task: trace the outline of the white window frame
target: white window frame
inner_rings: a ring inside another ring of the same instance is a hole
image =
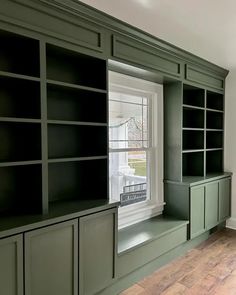
[[[119,229],[152,217],[162,214],[164,206],[163,187],[163,85],[151,82],[141,79],[110,71],[109,72],[109,91],[117,91],[119,88],[131,93],[139,93],[141,92],[149,97],[151,101],[151,111],[149,114],[149,120],[151,120],[149,128],[152,142],[151,145],[154,150],[150,153],[152,157],[149,162],[153,164],[150,167],[151,175],[149,176],[150,182],[150,189],[151,199],[144,202],[137,203],[123,207],[119,207],[118,212],[118,227]]]

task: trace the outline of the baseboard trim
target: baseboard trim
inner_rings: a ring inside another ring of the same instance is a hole
[[[227,219],[226,226],[226,227],[231,229],[236,230],[236,218],[232,218],[232,216],[228,221]]]

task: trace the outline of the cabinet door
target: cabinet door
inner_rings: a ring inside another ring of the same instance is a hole
[[[78,225],[77,220],[74,220],[32,231],[25,234],[25,295],[77,295],[78,291],[77,285],[78,281],[78,273],[77,269],[78,265]]]
[[[230,216],[230,207],[231,189],[231,179],[229,178],[225,179],[220,180],[219,185],[219,220],[222,221],[226,219]]]
[[[212,182],[207,184],[206,183],[205,192],[205,217],[206,229],[210,229],[217,225],[218,223],[219,218],[218,217],[218,207],[219,201],[218,203],[219,189],[218,190],[219,183],[217,182]]]
[[[0,239],[0,294],[9,295],[23,295],[23,240],[22,235],[19,235],[8,238]]]
[[[204,232],[205,228],[205,209],[205,190],[204,186],[201,186],[197,187],[191,188],[190,199],[190,238],[192,238]]]
[[[116,231],[117,209],[111,209],[113,210],[108,210],[80,218],[79,224],[80,228],[79,241],[79,271],[80,293],[82,295],[94,294],[101,290],[111,283],[114,278],[115,274],[116,239]]]

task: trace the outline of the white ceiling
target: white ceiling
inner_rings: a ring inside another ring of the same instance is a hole
[[[236,68],[236,1],[234,0],[147,0],[81,0],[83,2],[109,14],[117,18],[148,32],[157,37],[173,44],[190,52],[228,69]]]

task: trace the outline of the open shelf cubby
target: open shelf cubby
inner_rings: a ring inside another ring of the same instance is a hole
[[[67,83],[105,90],[106,88],[106,69],[106,62],[107,61],[92,57],[73,51],[69,50],[49,44],[48,43],[46,48],[47,70],[47,79],[57,81],[65,82]]]
[[[204,110],[195,109],[190,107],[183,107],[183,128],[204,128]]]
[[[188,85],[184,84],[183,87],[183,104],[204,108],[205,104],[204,89],[202,89]]]
[[[50,203],[58,201],[82,200],[97,199],[107,199],[108,195],[107,180],[107,159],[101,159],[99,160],[92,160],[71,162],[59,163],[50,163],[48,169],[49,177],[48,175],[49,197],[49,210],[50,208]]]
[[[190,150],[195,149],[193,150],[200,149],[204,149],[204,131],[187,130],[183,130],[183,135],[182,140],[183,138],[183,144],[182,149],[185,150]]]
[[[15,78],[3,77],[0,76],[0,117],[27,118],[39,119],[41,117],[40,106],[40,82],[31,81],[20,79]]]
[[[37,123],[25,123],[5,122],[1,122],[0,127],[0,161],[3,162],[26,161],[29,160],[41,160],[41,125]]]
[[[0,215],[19,215],[33,213],[42,213],[42,168],[40,164],[35,165],[16,166],[6,167],[0,167],[0,180],[1,178],[0,187]]]
[[[107,155],[107,127],[103,126],[85,126],[81,125],[76,126],[72,125],[52,124],[48,124],[48,157],[53,158],[76,157],[103,156]]]
[[[223,111],[224,107],[224,98],[223,94],[213,92],[209,91],[207,91],[207,99],[206,104],[207,108],[212,109],[219,110]]]
[[[223,150],[217,150],[215,151],[206,151],[206,174],[217,173],[222,173],[223,171]]]
[[[39,77],[40,73],[39,52],[39,41],[34,39],[18,35],[13,33],[0,30],[1,45],[0,48],[0,71],[13,73],[28,76]]]
[[[207,131],[206,134],[206,148],[208,149],[219,148],[223,148],[223,132],[221,131]]]
[[[47,99],[48,119],[56,120],[79,121],[84,122],[88,122],[107,123],[107,98],[106,93],[101,93],[92,91],[76,89],[49,84],[47,86]]]
[[[209,129],[223,129],[223,113],[219,112],[211,111],[208,110],[206,114],[206,128]]]
[[[191,153],[186,153],[182,154],[182,175],[185,176],[204,176],[204,152],[193,152]]]

